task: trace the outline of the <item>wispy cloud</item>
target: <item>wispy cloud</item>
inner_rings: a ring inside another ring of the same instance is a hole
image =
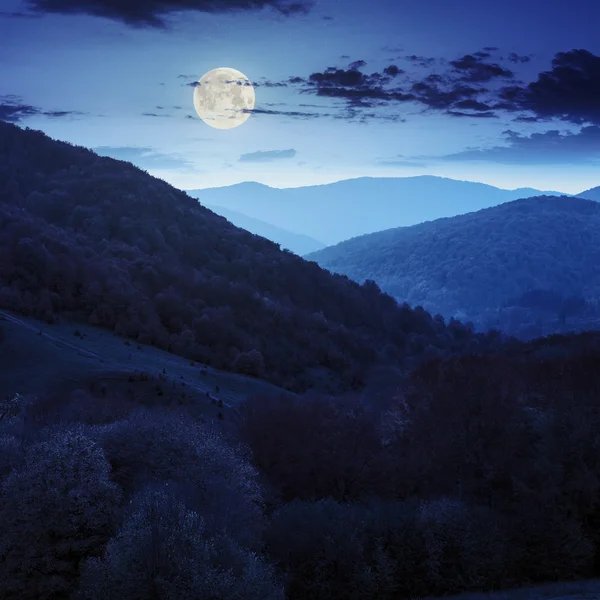
[[[552,130],[541,133],[534,133],[528,136],[509,130],[503,133],[508,145],[485,148],[471,148],[460,152],[438,157],[443,160],[462,161],[484,161],[509,164],[565,164],[600,163],[600,126],[589,126],[582,128],[578,133],[562,133],[557,130]]]
[[[255,152],[243,154],[238,158],[239,162],[271,162],[283,159],[287,159],[295,157],[297,153],[295,149],[286,149],[282,150],[258,151]]]
[[[397,155],[399,156],[389,159],[382,159],[375,162],[376,166],[389,167],[417,167],[419,168],[428,166],[426,162],[411,159],[402,155]]]
[[[76,111],[54,110],[46,110],[24,103],[20,97],[12,95],[0,96],[0,120],[9,122],[16,123],[28,118],[38,116],[43,116],[51,118],[61,118],[79,116],[85,116],[87,113]]]
[[[161,153],[151,148],[144,147],[124,146],[114,147],[106,146],[92,148],[97,154],[129,162],[141,168],[149,170],[177,169],[190,170],[195,170],[194,165],[186,158],[176,154]]]

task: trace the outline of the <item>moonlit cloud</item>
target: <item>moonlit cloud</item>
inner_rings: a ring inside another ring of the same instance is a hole
[[[105,146],[94,147],[93,150],[100,155],[109,157],[129,162],[141,168],[149,170],[180,169],[194,169],[194,165],[186,158],[175,154],[169,154],[156,151],[151,148],[130,146],[115,147]]]
[[[283,150],[258,151],[241,155],[238,162],[269,162],[296,157],[297,153],[295,149],[286,149]]]

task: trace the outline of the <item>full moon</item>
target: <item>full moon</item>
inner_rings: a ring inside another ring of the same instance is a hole
[[[194,90],[193,100],[195,109],[200,118],[207,124],[214,128],[221,129],[232,129],[246,122],[255,106],[255,93],[253,85],[245,75],[236,69],[225,67],[219,67],[208,72],[201,77]]]

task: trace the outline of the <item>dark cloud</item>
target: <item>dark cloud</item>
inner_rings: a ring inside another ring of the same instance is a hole
[[[417,66],[426,68],[433,66],[436,62],[435,58],[416,55],[407,55],[401,58]]]
[[[297,153],[295,149],[286,149],[283,150],[258,151],[241,155],[238,160],[240,162],[270,162],[278,160],[291,158],[295,157]]]
[[[579,124],[600,124],[600,57],[582,49],[575,49],[570,51],[557,53],[552,62],[552,69],[539,74],[536,80],[523,87],[513,86],[503,89],[501,95],[502,99],[512,103],[515,110],[531,111],[537,118],[556,119]]]
[[[508,144],[504,146],[497,146],[489,148],[473,148],[453,154],[440,157],[445,160],[470,161],[484,161],[511,164],[572,164],[593,163],[600,164],[600,126],[588,126],[583,128],[577,133],[562,133],[556,129],[542,133],[536,133],[526,136],[511,130],[503,132]]]
[[[265,115],[284,116],[303,119],[313,119],[331,116],[329,113],[313,113],[291,110],[278,110],[254,108],[255,109],[243,109],[243,112],[259,115]]]
[[[459,59],[450,62],[454,72],[459,74],[462,81],[476,83],[488,82],[496,78],[503,78],[510,79],[514,77],[513,72],[500,66],[496,63],[485,62],[485,59],[491,55],[485,52],[480,52],[473,55],[465,55]]]
[[[356,60],[358,61],[354,61],[349,64],[349,69],[353,70],[357,70],[361,68],[367,64],[366,61],[362,60]]]
[[[585,50],[574,50],[558,53],[552,62],[552,70],[540,73],[529,85],[516,81],[514,72],[491,58],[497,48],[487,47],[482,50],[447,62],[437,72],[408,74],[392,64],[380,72],[364,73],[365,61],[353,61],[348,68],[330,67],[321,72],[311,73],[308,78],[294,77],[288,79],[287,84],[300,86],[300,92],[345,101],[349,108],[365,109],[409,102],[419,104],[428,111],[435,110],[457,117],[490,118],[504,116],[518,122],[540,122],[555,119],[580,125],[600,123],[600,58]],[[430,69],[433,64],[442,62],[435,59],[416,55],[407,55],[403,58],[419,69]],[[528,62],[530,57],[510,53],[507,60],[514,64]]]
[[[531,61],[531,55],[519,55],[514,52],[510,52],[512,53],[509,53],[507,58],[510,62],[515,63],[526,63]]]
[[[82,14],[107,18],[123,22],[128,25],[140,27],[157,27],[162,28],[167,25],[166,18],[171,14],[183,11],[190,11],[210,13],[224,13],[228,12],[257,10],[265,8],[270,8],[286,16],[299,13],[306,13],[309,9],[309,4],[303,0],[26,0],[27,5],[34,11],[39,13]]]
[[[439,76],[427,77],[422,81],[413,84],[411,90],[416,100],[430,109],[441,110],[447,111],[460,104],[464,110],[470,105],[478,104],[475,98],[482,93],[482,89],[460,83],[454,83],[445,88],[438,83]]]
[[[305,85],[303,92],[312,93],[324,97],[343,99],[351,106],[357,106],[368,107],[392,101],[404,101],[412,99],[412,95],[404,93],[396,89],[385,89],[385,85],[391,82],[400,71],[396,72],[394,68],[387,67],[382,73],[365,74],[356,68],[342,69],[330,67],[324,71],[312,73],[307,79],[295,78],[293,83],[301,83]],[[357,64],[365,61],[357,61],[352,64]]]
[[[189,170],[194,170],[194,165],[185,158],[175,154],[167,154],[159,152],[151,148],[143,147],[134,147],[130,146],[120,147],[100,146],[93,149],[97,154],[129,162],[143,169],[150,170],[178,169]]]
[[[24,119],[36,116],[43,116],[51,118],[61,118],[75,116],[82,116],[87,114],[79,111],[52,111],[46,110],[23,103],[19,97],[10,95],[8,96],[0,96],[0,120],[15,123],[20,122]]]
[[[272,88],[287,87],[287,82],[283,82],[263,81],[265,82],[255,83],[247,83],[244,85],[252,85],[255,87],[263,87]]]
[[[497,114],[491,111],[481,112],[477,112],[471,113],[458,110],[451,109],[447,111],[448,115],[456,117],[482,118],[498,118]]]
[[[387,67],[383,70],[384,74],[394,77],[405,72],[401,69],[399,69],[396,65],[392,64]]]
[[[487,104],[473,99],[466,99],[454,103],[454,108],[471,110],[476,111],[490,111],[491,107]]]

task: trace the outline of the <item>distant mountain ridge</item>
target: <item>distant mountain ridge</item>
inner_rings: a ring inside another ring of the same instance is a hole
[[[374,280],[384,291],[413,305],[422,305],[426,310],[446,316],[456,315],[465,320],[477,320],[509,299],[518,297],[534,289],[592,298],[600,298],[600,203],[576,197],[542,196],[513,201],[494,207],[450,218],[443,218],[409,227],[391,229],[354,238],[304,257],[336,273],[344,274],[357,281]]]
[[[408,226],[442,217],[450,217],[497,205],[526,196],[547,195],[561,195],[561,192],[544,192],[528,188],[504,190],[485,184],[431,176],[384,178],[361,177],[328,184],[278,189],[254,182],[247,182],[225,187],[189,190],[188,194],[200,200],[203,204],[235,211],[294,233],[303,234],[331,245],[356,236],[383,230],[391,227]]]
[[[289,250],[301,256],[324,248],[327,245],[306,235],[294,233],[238,212],[214,205],[202,204],[208,209],[224,217],[236,226],[266,238],[276,243],[280,244],[281,248]]]

